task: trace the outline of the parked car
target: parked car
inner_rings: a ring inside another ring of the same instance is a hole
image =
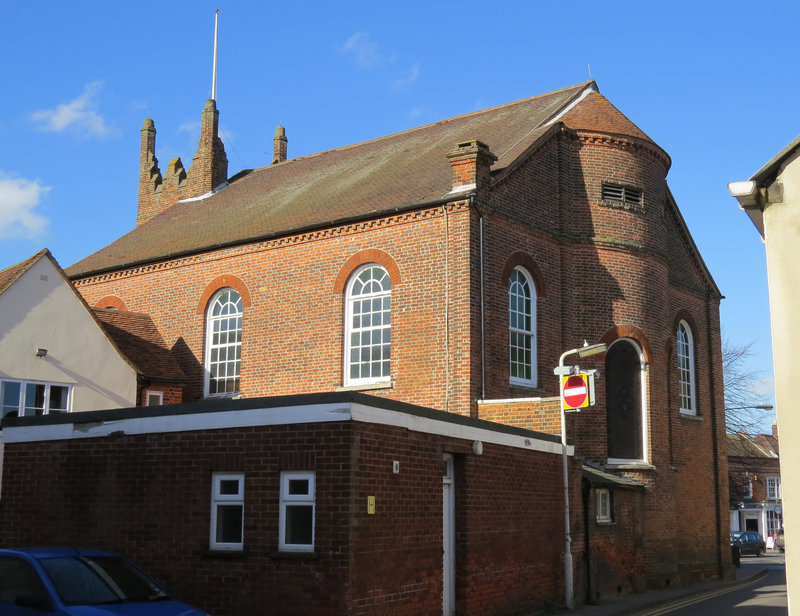
[[[785,545],[784,530],[781,526],[778,530],[775,536],[775,548],[780,550],[780,552],[785,552]]]
[[[52,616],[76,616],[90,614],[97,616],[132,615],[141,616],[208,616],[203,612],[177,601],[138,567],[120,556],[107,552],[61,548],[36,548],[32,549],[0,549],[0,613],[4,616],[33,616],[40,613]]]
[[[731,542],[731,546],[738,547],[741,555],[750,554],[760,556],[764,555],[766,551],[766,546],[765,542],[759,533],[748,531],[732,531],[730,534]]]

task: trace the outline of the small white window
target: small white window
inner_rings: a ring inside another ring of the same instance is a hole
[[[679,384],[679,394],[680,412],[686,414],[697,415],[695,388],[695,363],[693,335],[690,327],[685,321],[681,321],[678,326],[677,333],[677,353]]]
[[[163,392],[159,391],[147,390],[146,395],[146,406],[154,406],[163,405]]]
[[[244,473],[214,473],[212,479],[212,494],[210,548],[220,550],[243,550],[244,490]]]
[[[282,472],[281,477],[281,492],[280,496],[279,545],[280,550],[289,551],[314,551],[315,505],[315,474],[308,472]]]
[[[776,500],[781,499],[781,494],[780,477],[774,476],[767,476],[766,480],[767,484],[767,500]]]
[[[597,505],[596,518],[597,523],[609,523],[613,521],[612,498],[612,494],[610,490],[606,489],[598,489],[596,493],[596,501]]]
[[[746,473],[743,480],[742,487],[743,494],[743,498],[749,499],[752,498],[752,482],[750,474]]]
[[[70,400],[71,386],[52,383],[17,381],[4,380],[0,382],[0,416],[31,416],[65,412],[70,411]]]

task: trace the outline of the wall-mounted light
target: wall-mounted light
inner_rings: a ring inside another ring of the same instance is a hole
[[[472,445],[472,450],[474,454],[479,456],[482,455],[483,451],[483,443],[479,440],[475,440]]]
[[[37,348],[35,354],[37,358],[43,358],[47,355],[48,351],[46,348]]]

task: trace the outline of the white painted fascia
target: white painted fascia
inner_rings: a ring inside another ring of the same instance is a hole
[[[130,435],[230,429],[249,427],[333,422],[349,420],[404,428],[418,432],[506,446],[532,451],[561,453],[561,443],[528,436],[498,431],[423,416],[356,403],[333,403],[308,405],[141,417],[82,423],[47,424],[31,426],[5,426],[2,435],[5,443],[16,443],[94,438],[116,435]],[[574,446],[567,447],[568,455],[574,455]]]

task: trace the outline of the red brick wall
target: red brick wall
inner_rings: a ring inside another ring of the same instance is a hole
[[[7,444],[0,515],[0,543],[92,546],[117,551],[139,562],[167,584],[177,596],[216,615],[266,614],[307,616],[441,614],[442,570],[442,456],[446,451],[455,454],[457,603],[459,611],[476,615],[525,614],[563,599],[562,543],[551,539],[563,535],[562,493],[551,488],[560,481],[561,456],[486,444],[482,456],[473,455],[470,442],[378,425],[346,422],[92,438],[63,441]],[[279,479],[281,470],[312,470],[316,472],[316,552],[308,559],[278,554]],[[223,555],[208,551],[211,480],[213,471],[245,472],[245,552]],[[367,496],[376,496],[376,513],[367,513]],[[399,461],[400,473],[391,472],[394,460]]]
[[[388,254],[398,267],[401,279],[392,289],[392,388],[370,393],[461,414],[478,415],[477,400],[558,396],[558,379],[552,374],[562,351],[592,342],[631,337],[643,351],[646,368],[648,466],[624,470],[648,485],[642,506],[643,575],[651,584],[662,585],[680,569],[693,577],[729,572],[727,541],[727,470],[725,462],[718,296],[684,229],[665,182],[668,160],[644,142],[564,130],[538,148],[527,160],[469,201],[296,236],[292,236],[77,281],[79,290],[91,304],[107,296],[118,297],[129,309],[150,314],[191,380],[184,400],[195,400],[202,394],[203,314],[196,309],[212,281],[226,274],[240,278],[253,300],[243,318],[242,393],[245,397],[333,390],[342,384],[343,294],[335,287],[345,265],[376,249]],[[538,330],[538,387],[530,388],[509,385],[507,270],[524,255],[536,266]],[[603,355],[569,362],[600,370],[596,407],[568,417],[568,435],[575,439],[577,454],[603,464],[608,459]],[[682,417],[678,410],[674,351],[676,317],[687,314],[694,327],[699,419]],[[601,199],[603,181],[643,189],[642,207],[624,207]],[[556,419],[532,413],[529,417],[513,414],[494,418],[551,431]]]

